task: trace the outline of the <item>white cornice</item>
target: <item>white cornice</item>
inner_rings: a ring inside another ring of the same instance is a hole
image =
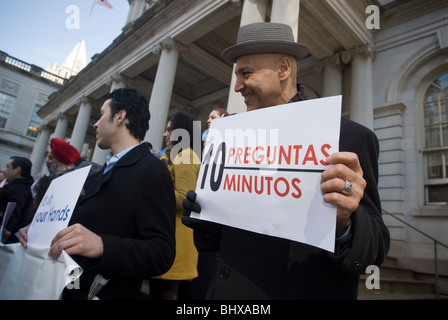
[[[448,17],[446,14],[445,16],[435,17],[429,21],[425,19],[423,23],[413,25],[399,32],[390,33],[392,32],[385,33],[389,36],[383,38],[383,34],[379,33],[376,37],[376,46],[378,51],[382,51],[389,50],[396,47],[400,47],[408,43],[412,43],[421,39],[433,36],[433,35],[437,37],[439,30],[448,26]]]

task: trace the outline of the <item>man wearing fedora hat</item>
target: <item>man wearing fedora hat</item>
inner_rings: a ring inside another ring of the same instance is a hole
[[[185,201],[183,222],[194,229],[195,243],[199,250],[214,250],[218,252],[216,271],[207,296],[213,299],[356,299],[360,273],[365,273],[368,265],[379,265],[384,261],[390,246],[389,232],[382,219],[380,198],[377,190],[379,145],[377,138],[372,131],[352,121],[341,119],[340,151],[328,157],[326,162],[333,165],[322,173],[321,187],[324,201],[337,206],[335,252],[331,253],[313,246],[190,218],[191,211],[201,212],[194,192],[190,191]],[[294,41],[292,30],[288,25],[277,23],[255,23],[243,26],[239,30],[236,45],[224,50],[222,55],[228,62],[235,63],[236,83],[234,89],[243,96],[248,111],[266,107],[304,100],[303,87],[297,83],[297,61],[307,56],[309,51],[307,46]]]

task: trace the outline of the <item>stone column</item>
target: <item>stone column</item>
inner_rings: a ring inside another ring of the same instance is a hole
[[[70,144],[76,148],[81,153],[82,148],[87,132],[90,121],[91,114],[92,110],[92,105],[87,97],[83,96],[80,100],[80,106],[75,124],[73,130],[70,142]]]
[[[268,0],[245,0],[243,6],[241,19],[240,26],[246,25],[252,23],[265,21],[266,12],[268,4]],[[230,85],[228,102],[227,106],[227,110],[230,114],[234,113],[238,113],[246,111],[246,106],[242,97],[240,93],[236,93],[234,89],[236,82],[235,70],[235,66],[233,66],[232,78]]]
[[[38,130],[38,134],[37,139],[32,152],[30,159],[32,163],[32,170],[31,174],[35,179],[39,173],[40,173],[46,156],[48,143],[49,143],[50,133],[50,129],[46,126],[41,126]]]
[[[323,86],[324,84],[323,91],[323,95],[326,96],[342,95],[342,66],[340,60],[339,54],[338,54],[328,59],[324,69],[323,79],[324,77]]]
[[[53,137],[56,137],[61,139],[65,139],[66,132],[68,127],[68,120],[67,116],[63,113],[58,113],[57,116],[57,124],[55,130],[53,134]]]
[[[122,88],[126,88],[127,86],[127,78],[118,73],[115,73],[110,76],[110,80],[108,81],[108,85],[110,85],[110,92],[112,92],[117,89]]]
[[[373,89],[372,66],[372,62],[375,55],[375,48],[371,45],[367,45],[355,49],[349,52],[344,52],[342,55],[343,62],[347,63],[351,61],[352,70],[351,75],[351,85],[350,108],[350,119],[363,125],[373,130],[374,115],[373,114]]]
[[[149,108],[151,115],[148,132],[147,133],[144,140],[150,142],[154,149],[161,149],[163,142],[163,134],[165,130],[171,99],[175,76],[179,55],[179,49],[175,43],[171,38],[166,38],[161,43],[154,51],[155,55],[160,52],[160,58],[156,75],[149,103]]]
[[[271,20],[269,21],[273,22],[282,23],[290,25],[293,31],[295,41],[297,41],[298,37],[299,18],[300,0],[287,1],[283,0],[272,0]]]
[[[315,69],[318,73],[323,72],[323,79],[322,96],[327,97],[342,94],[342,66],[340,58],[340,53],[333,56],[317,62],[315,64]]]

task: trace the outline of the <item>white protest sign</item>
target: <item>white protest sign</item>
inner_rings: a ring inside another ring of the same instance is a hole
[[[212,121],[204,151],[196,189],[198,203],[201,207],[201,214],[191,212],[191,217],[214,222],[259,233],[288,239],[308,244],[333,252],[335,239],[336,215],[336,207],[324,202],[320,187],[321,173],[329,166],[325,161],[330,154],[339,151],[339,141],[341,110],[341,96],[310,100],[252,111]]]
[[[88,174],[91,166],[87,166],[65,174],[53,180],[47,190],[34,216],[28,231],[28,243],[41,247],[49,248],[52,240],[57,233],[68,225],[72,214]]]
[[[79,286],[79,278],[83,271],[82,269],[65,251],[55,260],[48,256],[48,248],[35,247],[28,244],[26,249],[19,243],[5,245],[0,247],[0,300],[54,300],[59,299],[64,288],[76,290]]]

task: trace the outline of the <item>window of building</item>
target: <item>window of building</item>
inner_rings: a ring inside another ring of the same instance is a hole
[[[6,126],[7,120],[12,111],[15,101],[15,97],[5,94],[0,92],[0,128],[5,128]]]
[[[39,126],[41,122],[41,118],[39,117],[37,113],[41,106],[37,105],[35,107],[30,121],[28,127],[26,135],[30,137],[36,138],[37,136],[37,129]]]
[[[425,204],[448,205],[448,72],[435,80],[430,84],[425,96],[424,109],[424,119],[425,143],[423,152],[425,160],[426,169],[425,176]]]

